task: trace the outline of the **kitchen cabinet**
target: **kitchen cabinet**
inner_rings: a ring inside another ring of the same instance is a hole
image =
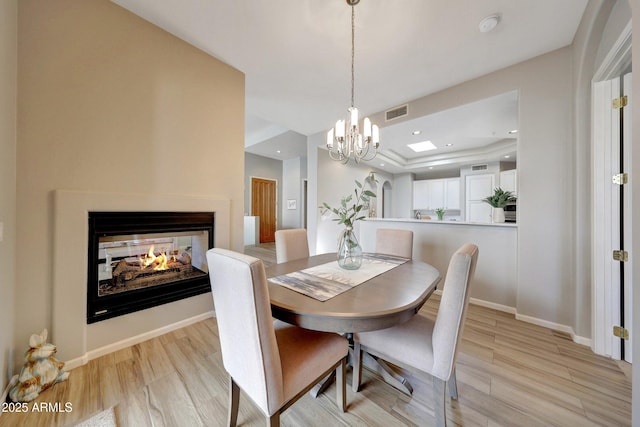
[[[413,210],[434,210],[438,208],[444,208],[448,210],[460,210],[460,178],[449,178],[445,179],[419,180],[413,182]]]
[[[517,195],[517,170],[515,169],[500,172],[500,186],[503,190],[512,192],[515,195]]]
[[[491,206],[482,200],[494,193],[494,174],[483,174],[481,175],[468,175],[466,178],[466,221],[475,222],[491,222]]]
[[[446,209],[453,210],[460,210],[461,203],[460,198],[460,178],[445,179],[445,205]]]
[[[429,186],[428,181],[424,180],[419,181],[413,181],[413,210],[428,210],[430,201],[429,194]]]

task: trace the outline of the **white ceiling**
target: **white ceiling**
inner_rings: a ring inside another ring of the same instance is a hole
[[[325,131],[346,114],[350,101],[350,8],[344,0],[111,0],[246,74],[246,146],[278,140],[275,136],[291,131],[304,135]],[[356,49],[355,104],[363,116],[379,112],[536,56],[571,44],[588,0],[362,0],[356,7]],[[398,134],[407,129],[381,129],[382,146],[406,159],[413,157],[400,145],[407,144]],[[481,34],[477,26],[482,18],[493,13],[501,13],[501,22],[493,32]],[[478,127],[479,135],[468,133],[465,138],[489,141],[489,129]],[[306,147],[288,147],[287,153],[301,152],[306,154]],[[494,137],[502,131],[496,124]],[[458,130],[461,120],[453,118]],[[262,147],[261,152],[275,151]],[[441,135],[443,141],[452,136]],[[430,118],[429,123],[440,122]]]

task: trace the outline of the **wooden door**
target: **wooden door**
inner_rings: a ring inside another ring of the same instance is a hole
[[[276,222],[276,205],[277,201],[276,194],[276,181],[272,180],[257,178],[252,178],[251,185],[251,195],[252,216],[259,216],[260,232],[260,243],[267,243],[275,241]]]

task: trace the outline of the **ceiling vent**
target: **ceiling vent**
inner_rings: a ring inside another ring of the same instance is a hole
[[[488,165],[486,164],[482,164],[478,165],[472,165],[471,168],[472,171],[483,171],[488,169]]]
[[[390,121],[407,115],[408,113],[408,104],[407,104],[385,111],[385,119],[386,121]]]

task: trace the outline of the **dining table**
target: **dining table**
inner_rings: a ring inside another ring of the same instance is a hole
[[[351,342],[353,333],[384,329],[406,322],[417,313],[434,291],[441,278],[441,274],[436,268],[425,262],[413,259],[402,259],[390,268],[356,285],[343,286],[340,282],[340,271],[336,268],[335,274],[326,274],[322,282],[332,289],[334,285],[343,287],[337,295],[317,299],[313,293],[314,280],[308,280],[309,276],[306,272],[312,272],[325,267],[330,271],[336,262],[336,253],[328,253],[272,265],[266,268],[272,314],[274,318],[307,329],[344,334]],[[383,377],[389,384],[410,395],[412,391],[411,385],[403,377],[393,370],[383,361],[365,353],[363,364]],[[312,290],[311,295],[287,285],[291,278],[299,278],[301,275],[304,280],[303,286]],[[369,258],[376,264],[378,259],[385,260],[385,256],[380,254],[370,254]],[[343,272],[348,276],[350,272]]]

